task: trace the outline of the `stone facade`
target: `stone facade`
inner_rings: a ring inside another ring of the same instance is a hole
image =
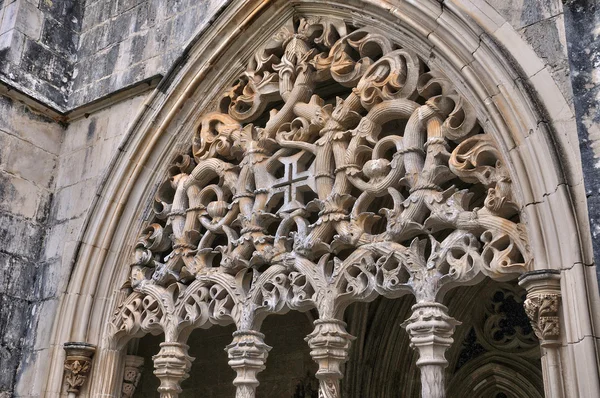
[[[599,213],[597,202],[597,70],[596,25],[599,13],[596,1],[520,0],[502,1],[472,0],[374,1],[325,2],[321,1],[49,0],[0,0],[0,213],[2,233],[0,251],[0,397],[53,397],[68,392],[64,379],[65,342],[90,343],[96,347],[90,375],[74,393],[83,396],[111,396],[93,366],[117,368],[115,390],[128,389],[124,396],[150,396],[160,380],[152,374],[152,356],[180,354],[183,346],[158,347],[163,337],[145,337],[126,346],[128,360],[113,355],[104,328],[118,304],[135,284],[127,276],[136,239],[151,220],[153,201],[175,155],[186,153],[201,116],[216,108],[221,91],[232,84],[255,52],[292,14],[340,17],[360,27],[386,23],[404,33],[399,45],[413,45],[425,64],[442,69],[471,104],[486,104],[475,111],[484,131],[493,131],[515,187],[516,205],[527,228],[531,263],[525,271],[558,270],[559,280],[551,273],[524,278],[520,284],[530,292],[525,305],[538,335],[513,333],[505,345],[486,342],[485,322],[462,311],[471,297],[483,297],[482,289],[454,290],[443,307],[426,307],[448,327],[439,333],[454,333],[454,343],[446,353],[449,397],[462,389],[469,373],[474,381],[518,377],[495,373],[487,364],[504,364],[506,369],[519,368],[532,382],[517,383],[528,396],[539,396],[542,386],[556,397],[595,396],[599,384],[595,352],[600,319],[594,314],[599,305],[595,261],[600,254],[596,238]],[[318,368],[298,340],[306,336],[313,352],[328,341],[318,339],[330,332],[358,336],[346,349],[344,377],[339,387],[332,369],[318,373],[323,391],[332,384],[346,396],[387,396],[386,383],[376,372],[399,372],[392,388],[407,386],[406,396],[418,396],[421,386],[415,355],[409,348],[409,335],[399,327],[404,320],[413,340],[419,338],[412,329],[410,299],[399,299],[394,327],[360,325],[368,319],[385,321],[379,313],[393,307],[378,299],[367,307],[353,306],[346,316],[347,331],[336,322],[312,329],[317,312],[269,317],[260,333],[230,335],[236,328],[198,332],[217,344],[208,348],[220,353],[218,379],[203,380],[210,365],[202,355],[202,339],[190,337],[191,378],[184,382],[182,395],[195,394],[206,384],[215,396],[233,395],[236,370],[238,395],[255,389],[253,374],[261,370],[237,358],[239,346],[252,345],[267,358],[266,369],[258,374],[259,395],[305,397],[318,393],[313,374]],[[562,319],[558,338],[540,332],[542,294],[556,294],[556,282],[563,288],[559,307],[549,316]],[[403,341],[378,365],[374,365],[378,343],[369,339],[372,333]],[[294,178],[301,205],[307,205],[313,185],[310,169],[306,179]],[[297,343],[286,352],[275,335],[279,318],[289,326],[285,332]],[[332,106],[348,93],[328,87],[318,92]],[[394,356],[410,359],[402,373],[395,368]],[[273,185],[286,196],[285,173]],[[498,357],[509,351],[520,357],[512,364]],[[481,396],[495,392],[496,386],[482,383]],[[433,362],[443,359],[446,348],[439,346]],[[563,232],[553,232],[548,220],[554,218]],[[129,366],[133,380],[119,374],[119,369]],[[439,381],[441,372],[429,369],[425,374]],[[523,290],[508,295],[524,302]],[[505,130],[497,128],[497,118],[506,120]],[[445,311],[464,324],[455,326]],[[377,370],[362,376],[365,365]],[[301,158],[288,162],[308,167]],[[532,150],[544,156],[535,163]],[[133,385],[139,367],[141,384]],[[272,388],[289,380],[281,391]],[[287,210],[297,210],[290,199]]]

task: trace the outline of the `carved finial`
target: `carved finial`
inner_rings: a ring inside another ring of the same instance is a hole
[[[68,342],[63,345],[66,352],[66,356],[64,364],[65,370],[65,381],[67,385],[67,392],[72,396],[77,397],[86,381],[91,368],[92,358],[95,352],[95,346],[87,343],[79,342]]]

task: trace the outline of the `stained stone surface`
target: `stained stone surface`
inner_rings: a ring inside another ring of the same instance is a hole
[[[598,38],[600,30],[600,3],[596,0],[570,0],[565,2],[565,21],[566,33],[569,50],[569,60],[572,76],[575,109],[585,183],[587,200],[596,262],[600,257],[600,88],[600,42]],[[600,281],[600,272],[598,276]]]
[[[33,366],[37,359],[48,356],[52,323],[57,310],[59,295],[65,291],[81,238],[80,234],[87,212],[96,198],[103,176],[146,97],[142,95],[115,104],[68,123],[56,121],[9,97],[0,96],[0,397],[34,397],[40,381],[35,375],[47,371]],[[0,83],[18,90],[61,112],[85,105],[156,75],[165,75],[185,52],[185,46],[216,19],[229,0],[0,0]],[[548,69],[564,97],[575,109],[595,254],[600,256],[600,143],[600,117],[598,113],[600,49],[597,33],[600,29],[600,6],[593,0],[536,0],[486,0],[529,45]],[[298,395],[313,388],[299,379],[297,384],[286,386],[286,393]],[[372,352],[363,366],[376,366],[378,342],[372,342]],[[276,379],[270,368],[260,376]]]

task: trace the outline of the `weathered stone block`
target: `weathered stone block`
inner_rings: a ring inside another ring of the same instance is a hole
[[[15,29],[10,30],[10,31],[0,34],[0,59],[6,60],[4,62],[10,62],[15,64],[19,63],[22,55],[24,44],[25,39],[23,34]]]
[[[11,139],[11,151],[7,158],[4,166],[6,171],[30,181],[43,188],[50,188],[51,183],[56,165],[57,157],[53,154],[15,137]]]
[[[71,78],[72,69],[69,60],[64,57],[58,55],[36,42],[27,39],[21,64],[24,70],[34,75],[42,80],[59,85],[68,82]]]
[[[2,212],[0,212],[0,242],[2,242],[2,251],[11,254],[33,260],[37,258],[41,249],[44,235],[44,228],[36,223],[28,221],[20,217]]]
[[[36,215],[42,190],[33,183],[13,175],[0,171],[0,210],[24,217],[28,219],[33,219]]]
[[[78,36],[66,27],[53,19],[45,19],[41,41],[52,50],[64,56],[72,62],[75,60],[75,56],[78,40]]]

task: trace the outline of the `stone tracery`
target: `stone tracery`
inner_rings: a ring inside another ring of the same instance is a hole
[[[503,280],[525,271],[531,258],[508,171],[492,137],[482,131],[472,108],[441,71],[429,70],[416,53],[400,46],[372,28],[355,28],[340,20],[311,17],[292,20],[256,53],[236,83],[223,96],[216,111],[206,114],[199,124],[189,152],[178,156],[156,195],[154,219],[137,241],[131,272],[131,293],[120,305],[111,321],[115,338],[165,332],[165,343],[155,361],[163,397],[175,396],[191,362],[185,342],[192,329],[235,323],[238,331],[228,349],[232,366],[238,373],[235,383],[240,397],[253,395],[269,349],[259,331],[262,320],[269,314],[316,308],[320,316],[307,340],[313,357],[319,365],[320,397],[338,397],[341,372],[352,338],[346,331],[342,313],[351,302],[414,294],[417,300],[413,315],[406,323],[415,348],[430,347],[428,362],[421,355],[423,384],[431,397],[443,396],[444,351],[452,342],[453,321],[443,304],[443,294],[454,285],[475,283],[484,276]]]

